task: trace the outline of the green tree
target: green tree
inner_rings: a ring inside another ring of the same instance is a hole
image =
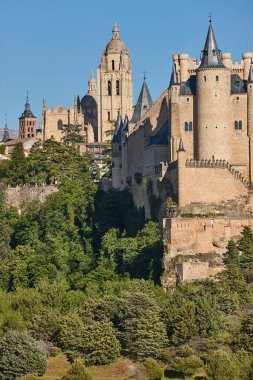
[[[69,146],[74,145],[74,144],[83,142],[83,138],[80,133],[81,131],[81,126],[77,124],[66,124],[62,126],[62,132],[63,136],[61,139],[65,145]]]
[[[227,352],[220,350],[219,350],[215,352],[210,356],[207,366],[207,371],[209,376],[211,380],[238,380],[240,377],[240,370],[238,365],[236,361],[233,357],[232,355]]]
[[[147,376],[148,380],[160,380],[163,378],[164,374],[164,372],[159,363],[155,360],[151,358],[150,359],[146,359],[143,363],[143,364],[145,368],[145,373]]]
[[[47,365],[46,356],[41,350],[36,341],[28,335],[24,333],[18,333],[13,331],[8,333],[0,342],[0,378],[8,380],[13,380],[17,377],[32,373],[36,374],[41,375],[45,372]]]

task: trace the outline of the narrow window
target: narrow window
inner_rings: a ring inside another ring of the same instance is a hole
[[[189,131],[192,131],[192,122],[189,122]]]
[[[237,97],[236,100],[239,101],[239,97]]]
[[[108,81],[108,95],[111,96],[112,95],[111,92],[111,81]]]
[[[188,131],[188,122],[185,122],[185,131]]]
[[[235,121],[235,130],[238,130],[238,121]]]
[[[60,131],[62,128],[62,126],[63,124],[61,119],[59,119],[57,123],[57,127]]]
[[[219,76],[216,76],[216,80],[218,83],[219,79]]]
[[[189,102],[189,98],[187,98],[187,102]]]
[[[28,132],[30,132],[30,127],[28,127]]]
[[[115,63],[113,59],[112,62],[112,70],[115,70]]]
[[[27,137],[30,138],[30,134],[28,134]]]
[[[207,79],[205,75],[204,78],[205,83]]]
[[[237,129],[242,130],[242,121],[240,119],[239,124],[239,128]]]
[[[116,82],[116,95],[120,95],[120,84],[118,79]]]
[[[110,120],[110,111],[107,112],[107,118],[109,122]]]

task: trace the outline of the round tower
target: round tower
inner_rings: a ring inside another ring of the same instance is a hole
[[[249,180],[251,184],[253,180],[253,66],[250,66],[249,73],[249,75],[247,85],[247,131],[249,138]]]
[[[232,156],[231,149],[231,136],[232,134],[230,126],[230,106],[231,84],[230,74],[231,70],[223,65],[221,57],[221,53],[218,48],[212,27],[211,20],[210,23],[204,49],[202,53],[200,66],[197,70],[197,76],[196,97],[197,103],[196,107],[197,133],[197,157],[198,160],[205,159],[224,159],[229,162]]]

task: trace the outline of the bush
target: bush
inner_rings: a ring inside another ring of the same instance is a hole
[[[38,375],[31,374],[27,374],[27,375],[22,376],[16,379],[19,380],[38,380],[40,379]]]
[[[37,343],[33,338],[28,335],[24,333],[13,332],[8,333],[2,341],[0,341],[0,378],[5,380],[11,380],[24,375],[31,373],[41,375],[45,372],[47,366],[46,355],[42,351]]]
[[[211,380],[236,380],[240,379],[240,370],[236,361],[231,354],[228,353],[220,350],[213,353],[210,358],[209,362],[207,366],[207,372]]]
[[[67,373],[62,379],[63,380],[92,380],[92,378],[87,372],[85,368],[81,359],[76,359],[74,363],[72,365],[70,369]]]
[[[160,380],[163,378],[164,372],[163,370],[157,361],[151,358],[150,359],[146,359],[143,364],[145,368],[145,372],[148,379],[149,380]]]
[[[203,362],[198,356],[192,355],[193,356],[183,357],[178,356],[174,357],[170,364],[169,369],[170,370],[175,372],[181,375],[187,376],[194,375],[197,371],[198,370],[202,368],[204,364]]]

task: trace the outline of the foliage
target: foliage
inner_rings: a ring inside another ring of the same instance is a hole
[[[208,360],[207,371],[209,376],[211,380],[238,380],[240,375],[240,370],[238,365],[236,361],[231,354],[228,353],[220,350],[213,353],[210,357],[209,362]]]
[[[149,358],[151,359],[146,359],[143,363],[143,364],[145,368],[145,373],[148,379],[149,380],[160,380],[163,378],[164,372],[160,365],[159,364],[156,360]]]
[[[199,357],[195,355],[191,355],[191,356],[182,357],[178,356],[174,357],[170,364],[169,369],[174,372],[178,373],[180,375],[188,376],[193,375],[200,369],[204,366],[203,362]]]
[[[35,340],[25,333],[9,332],[3,339],[0,343],[0,377],[3,379],[14,379],[19,376],[25,375],[31,373],[41,375],[45,372],[47,364],[45,354],[41,350]]]
[[[88,373],[85,368],[81,359],[76,359],[67,373],[62,379],[63,380],[92,380],[92,378]]]
[[[62,132],[63,136],[61,139],[66,146],[73,146],[74,144],[83,142],[83,138],[80,133],[81,131],[81,126],[77,124],[66,124],[62,125]]]

